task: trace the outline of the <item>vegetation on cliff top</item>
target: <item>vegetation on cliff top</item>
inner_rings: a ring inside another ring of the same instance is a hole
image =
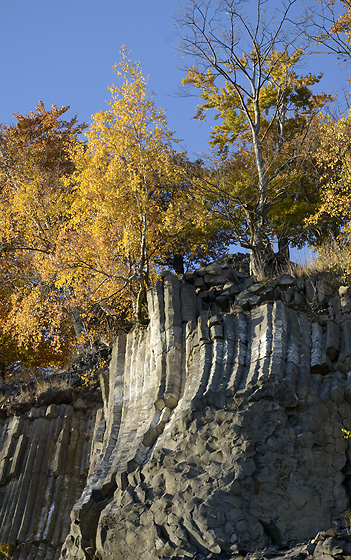
[[[92,345],[97,338],[108,344],[119,329],[137,320],[142,323],[147,317],[145,293],[166,265],[181,273],[184,264],[218,256],[234,241],[251,251],[251,272],[258,277],[273,257],[273,243],[277,241],[281,256],[289,259],[289,247],[307,244],[317,248],[330,239],[344,250],[346,271],[350,273],[349,226],[350,198],[350,115],[332,116],[326,110],[333,97],[315,90],[321,76],[298,71],[309,50],[305,43],[312,40],[349,61],[351,5],[343,1],[344,12],[337,18],[333,1],[321,0],[324,11],[312,10],[304,18],[304,26],[291,28],[290,14],[296,0],[289,0],[282,13],[269,17],[267,2],[257,0],[257,20],[251,23],[244,15],[244,2],[187,0],[178,19],[182,50],[196,62],[188,70],[184,83],[199,90],[201,100],[196,117],[203,120],[214,109],[217,123],[212,129],[210,161],[189,161],[185,153],[177,151],[178,142],[169,130],[165,115],[156,105],[139,62],[132,61],[125,46],[114,69],[119,84],[110,86],[111,99],[106,109],[93,116],[90,125],[64,119],[68,107],[47,109],[41,103],[28,115],[15,115],[18,123],[0,128],[0,369],[14,372],[19,363],[24,369],[59,367],[83,344]]]

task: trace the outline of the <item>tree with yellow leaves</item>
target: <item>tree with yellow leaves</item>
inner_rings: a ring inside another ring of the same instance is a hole
[[[59,236],[57,256],[60,270],[56,284],[60,288],[70,290],[75,296],[78,305],[86,309],[94,304],[103,305],[116,315],[133,316],[144,322],[146,313],[145,302],[146,291],[158,276],[162,263],[167,261],[170,253],[183,252],[178,240],[191,235],[195,231],[190,219],[189,207],[192,203],[191,184],[185,180],[183,170],[185,156],[175,152],[176,141],[168,128],[164,112],[156,107],[153,94],[148,92],[147,85],[140,63],[131,61],[127,50],[123,46],[121,62],[114,67],[115,73],[122,84],[109,87],[112,97],[107,109],[93,116],[91,125],[86,133],[87,141],[84,145],[78,142],[69,152],[76,169],[73,175],[74,189],[74,198],[70,211],[70,217]],[[193,245],[198,242],[193,234]]]
[[[293,205],[310,190],[313,164],[307,163],[315,148],[314,124],[321,109],[328,100],[327,95],[313,95],[311,88],[321,77],[310,75],[298,76],[296,69],[303,56],[303,49],[295,47],[296,33],[289,33],[290,12],[295,2],[291,0],[284,5],[281,13],[265,14],[266,2],[262,0],[256,2],[256,21],[250,22],[244,11],[246,3],[241,1],[188,0],[178,19],[182,50],[189,56],[194,57],[198,65],[190,68],[183,83],[197,87],[203,101],[198,108],[197,118],[204,119],[208,110],[215,109],[215,119],[221,123],[213,128],[212,145],[219,148],[220,157],[218,165],[202,184],[203,189],[211,193],[211,204],[217,203],[217,211],[225,216],[237,242],[250,250],[252,273],[259,276],[266,260],[272,256],[272,240],[288,239],[288,222],[277,218],[287,200]],[[306,182],[306,171],[309,167],[309,176]]]
[[[350,240],[351,230],[350,226],[351,210],[351,115],[337,119],[327,118],[321,126],[321,142],[316,154],[316,158],[319,168],[321,187],[321,200],[316,212],[308,218],[306,226],[315,228],[319,233],[320,240],[318,247],[322,257],[326,257],[332,266],[338,269],[342,269],[349,275],[351,271],[351,244]]]
[[[36,111],[23,117],[17,114],[18,124],[4,128],[0,138],[0,276],[1,280],[0,305],[0,338],[1,362],[27,361],[45,366],[62,363],[73,350],[76,342],[92,344],[98,338],[110,341],[119,327],[128,328],[133,320],[147,321],[146,292],[158,276],[163,266],[179,255],[200,255],[207,244],[212,255],[227,241],[225,232],[217,233],[217,228],[208,219],[205,228],[199,228],[193,217],[194,199],[193,186],[184,172],[185,166],[194,169],[197,164],[190,164],[184,155],[175,152],[176,142],[168,129],[164,113],[156,107],[152,93],[148,92],[140,63],[130,61],[127,49],[123,48],[121,62],[114,67],[121,84],[110,88],[112,97],[107,109],[94,115],[84,143],[79,136],[85,126],[61,118],[68,108],[47,110],[40,103]]]

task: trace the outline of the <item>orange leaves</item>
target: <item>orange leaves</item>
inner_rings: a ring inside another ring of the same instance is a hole
[[[51,110],[46,110],[40,102],[36,111],[24,116],[16,114],[17,124],[3,128],[0,135],[0,187],[1,191],[0,208],[0,264],[0,281],[7,287],[0,295],[0,308],[4,311],[3,320],[0,326],[0,353],[4,354],[0,359],[5,362],[16,361],[20,355],[21,361],[34,362],[40,357],[41,365],[59,363],[67,357],[73,339],[62,296],[54,287],[56,270],[53,265],[57,239],[60,231],[67,218],[70,196],[61,180],[73,172],[73,165],[68,154],[69,145],[85,127],[74,118],[67,121],[61,119],[69,107],[59,109],[54,105]],[[10,337],[16,344],[8,343]]]

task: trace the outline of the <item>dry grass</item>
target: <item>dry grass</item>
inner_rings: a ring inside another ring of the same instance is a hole
[[[351,268],[351,244],[346,236],[343,240],[341,237],[339,242],[333,239],[328,243],[325,244],[319,249],[318,260],[323,263],[328,267],[328,270],[334,272],[335,275],[346,280],[350,280]]]
[[[326,262],[321,262],[318,257],[313,258],[312,255],[309,260],[299,263],[291,262],[287,263],[282,271],[284,273],[289,274],[295,278],[306,278],[314,275],[320,273],[327,272],[329,271],[329,267]]]
[[[28,381],[23,379],[9,380],[6,386],[6,390],[0,391],[0,405],[11,401],[13,403],[25,403],[34,401],[48,393],[51,393],[55,394],[60,391],[66,391],[73,388],[72,387],[70,379],[64,375],[56,375],[46,378],[44,376],[32,379]]]
[[[36,395],[39,395],[46,392],[51,389],[58,389],[63,390],[71,388],[70,380],[65,376],[56,375],[51,378],[50,377],[44,378],[36,378],[34,382],[34,388]]]
[[[306,278],[317,274],[326,273],[330,273],[337,278],[344,279],[350,274],[351,260],[350,247],[340,244],[333,240],[319,247],[318,252],[307,252],[296,262],[288,262],[283,268],[281,273],[287,273],[296,278]]]

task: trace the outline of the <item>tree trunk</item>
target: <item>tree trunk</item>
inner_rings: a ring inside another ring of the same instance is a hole
[[[0,361],[0,387],[5,381],[5,373],[6,367],[5,363]]]
[[[85,323],[82,317],[81,310],[77,306],[71,307],[69,306],[70,300],[70,288],[64,287],[64,294],[67,300],[67,304],[69,316],[72,322],[75,334],[78,340],[83,338],[87,335],[87,331]],[[92,342],[89,338],[85,343],[85,346],[92,347]]]
[[[278,251],[280,256],[287,262],[291,261],[290,260],[289,241],[288,237],[284,236],[285,235],[280,235],[278,238]]]
[[[182,255],[180,254],[174,254],[172,260],[172,266],[176,274],[184,274],[184,259]]]
[[[263,280],[266,275],[267,267],[268,263],[272,261],[274,254],[272,246],[270,245],[269,241],[264,232],[264,225],[262,220],[260,219],[251,224],[251,235],[250,242],[251,246],[250,255],[250,274],[259,280]]]
[[[262,280],[264,276],[264,265],[262,261],[260,251],[255,248],[250,250],[250,275],[255,277],[259,280]]]

